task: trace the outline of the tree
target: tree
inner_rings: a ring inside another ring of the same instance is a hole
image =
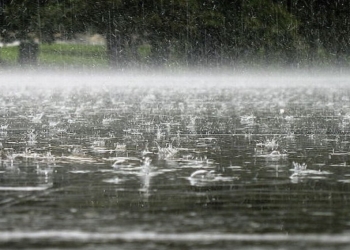
[[[258,55],[260,54],[264,60],[265,63],[270,63],[274,61],[278,63],[285,63],[289,64],[294,63],[295,59],[291,56],[296,50],[297,44],[300,40],[297,32],[298,30],[298,21],[294,16],[287,12],[286,8],[282,4],[267,0],[261,1],[248,1],[243,4],[244,26],[245,39],[241,39],[243,43],[244,41],[246,50]]]
[[[0,0],[0,38],[4,41],[21,40],[20,59],[23,63],[34,61],[38,50],[35,42],[52,43],[58,35],[63,39],[72,39],[77,33],[94,32],[105,35],[107,43],[107,54],[111,65],[121,68],[133,66],[142,61],[154,66],[162,66],[174,62],[190,65],[201,65],[218,66],[238,61],[252,62],[259,58],[261,63],[279,63],[294,65],[306,55],[310,62],[318,60],[321,53],[334,56],[337,62],[346,60],[349,53],[349,27],[350,2],[345,0],[314,0],[310,1],[302,0],[295,1],[287,0],[173,0],[107,0],[101,1],[79,0]],[[141,54],[142,48],[147,48]]]
[[[119,0],[107,0],[103,1],[99,1],[92,4],[87,1],[82,1],[86,3],[83,8],[79,3],[79,9],[75,12],[82,13],[76,23],[83,23],[85,26],[85,30],[89,30],[100,33],[106,37],[107,45],[107,54],[111,66],[117,66],[121,68],[129,66],[137,55],[137,44],[139,43],[139,39],[141,24],[142,1],[138,0],[131,0],[127,1]],[[77,0],[76,0],[69,1],[76,4]]]
[[[11,1],[2,1],[1,11],[2,15],[1,20],[1,39],[5,42],[20,41],[19,51],[19,55],[18,59],[20,64],[36,64],[39,50],[38,46],[38,42],[52,42],[54,39],[53,35],[57,32],[57,26],[63,19],[57,20],[61,16],[59,8],[54,9],[54,4],[57,4],[57,1],[49,0],[38,0],[34,1],[26,0],[18,1],[15,0]]]
[[[37,13],[37,3],[27,6],[29,1],[21,1],[21,3],[15,4],[8,2],[3,11],[4,15],[4,21],[2,29],[2,36],[5,41],[17,40],[21,41],[19,53],[19,63],[36,63],[37,51],[37,46],[34,41],[35,34],[37,30],[37,19],[33,22],[33,12]]]
[[[349,27],[350,23],[349,19],[350,9],[350,5],[349,1],[342,0],[324,1],[318,1],[317,5],[317,9],[318,15],[316,20],[319,24],[319,35],[320,43],[323,49],[327,51],[332,55],[334,55],[334,62],[340,66],[344,64],[346,60],[349,55],[349,45],[350,29]]]

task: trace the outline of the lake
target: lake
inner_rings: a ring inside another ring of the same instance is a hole
[[[347,76],[303,75],[234,76],[230,75],[177,75],[79,74],[63,73],[59,75],[27,73],[19,75],[5,74],[1,76],[0,137],[1,158],[0,169],[0,246],[10,248],[45,249],[230,249],[234,246],[243,249],[345,249],[349,248],[350,212],[348,207],[350,200],[350,85]]]

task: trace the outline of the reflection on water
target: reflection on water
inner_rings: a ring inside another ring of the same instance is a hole
[[[328,249],[350,244],[347,235],[350,225],[348,203],[350,198],[349,141],[350,121],[349,91],[346,87],[340,91],[328,88],[238,88],[225,85],[213,87],[189,87],[185,88],[131,85],[99,87],[82,85],[60,88],[14,86],[0,94],[0,141],[1,157],[0,170],[1,224],[0,244],[15,247],[31,246],[74,247],[109,247],[118,242],[121,249],[144,249],[158,247],[177,249],[192,246],[211,249],[215,247],[229,249],[233,241],[244,249],[247,245],[262,249],[285,245],[290,249],[306,246],[318,249],[326,244]]]

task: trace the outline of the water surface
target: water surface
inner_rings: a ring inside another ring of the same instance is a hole
[[[348,205],[350,182],[349,160],[350,94],[345,77],[332,78],[272,77],[182,77],[150,76],[146,77],[104,76],[68,76],[56,77],[25,75],[17,78],[4,76],[3,90],[0,95],[0,138],[1,146],[0,185],[0,245],[14,248],[111,249],[117,246],[121,249],[175,249],[192,247],[198,249],[231,249],[233,245],[245,249],[268,249],[272,247],[320,249],[344,249],[349,246],[348,232],[350,225]]]

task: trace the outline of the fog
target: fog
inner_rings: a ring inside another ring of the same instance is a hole
[[[100,71],[88,70],[15,70],[2,71],[0,77],[0,85],[6,87],[42,87],[67,88],[77,86],[101,87],[102,86],[115,86],[165,88],[272,88],[293,88],[306,87],[339,88],[348,87],[350,77],[350,73],[332,69],[328,70],[283,70],[279,71],[261,70],[249,70],[223,71],[207,70],[203,69],[194,71],[172,72],[151,70],[148,72],[135,70],[121,71],[104,70]]]

